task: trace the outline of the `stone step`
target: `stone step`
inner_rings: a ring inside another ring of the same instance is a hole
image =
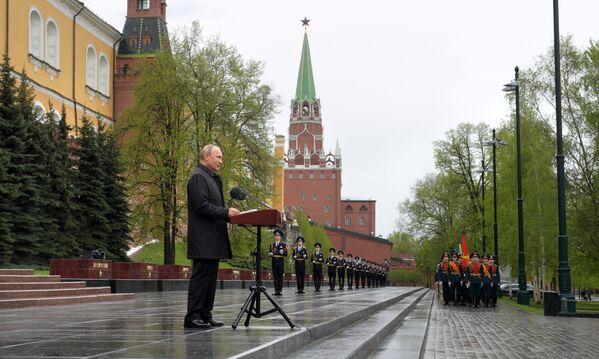
[[[134,294],[128,293],[121,294],[105,294],[80,296],[58,297],[42,298],[10,299],[0,300],[0,309],[9,309],[22,308],[36,306],[74,305],[79,304],[101,302],[123,301],[134,299]]]
[[[287,357],[292,359],[309,358],[367,358],[368,356],[418,303],[426,295],[429,290],[421,290],[406,297],[398,302],[387,307],[362,320],[352,324],[328,336],[321,338],[303,349],[293,353]]]
[[[382,288],[382,292],[377,289],[361,292],[356,291],[351,295],[358,304],[378,296],[383,296],[373,304],[365,306],[360,305],[352,306],[352,310],[344,311],[336,304],[328,305],[314,309],[310,316],[318,315],[319,311],[325,310],[327,312],[319,315],[330,316],[331,310],[336,314],[332,319],[303,328],[296,328],[287,335],[233,356],[231,358],[255,359],[286,357],[299,349],[311,346],[313,342],[330,335],[374,315],[380,311],[401,301],[406,298],[415,294],[424,295],[428,289],[418,288],[407,288],[400,292],[401,288]],[[285,305],[284,307],[288,314],[299,315],[294,312],[294,305]],[[361,295],[366,295],[370,299],[360,299]],[[340,357],[334,354],[330,358]],[[393,290],[399,293],[393,295]],[[345,292],[346,296],[352,292]]]
[[[43,298],[48,297],[57,297],[80,296],[88,295],[109,294],[111,293],[111,287],[90,287],[88,288],[70,288],[48,289],[18,290],[6,290],[0,291],[0,300],[7,299]]]
[[[0,275],[34,275],[34,270],[32,269],[0,269]]]
[[[373,352],[368,358],[372,359],[401,358],[422,358],[426,348],[426,340],[429,323],[435,292],[430,290],[414,308]]]
[[[42,276],[32,275],[15,275],[17,274],[4,275],[0,274],[0,283],[13,282],[60,282],[60,275],[46,275]]]
[[[0,283],[0,291],[7,290],[26,290],[49,289],[55,289],[78,288],[84,288],[87,284],[81,280],[76,282],[8,282]]]

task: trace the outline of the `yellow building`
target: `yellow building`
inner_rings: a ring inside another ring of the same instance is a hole
[[[115,60],[115,49],[121,38],[121,33],[96,15],[77,0],[0,0],[0,39],[4,40],[3,53],[8,53],[17,77],[25,71],[31,82],[35,95],[35,106],[45,114],[51,111],[58,117],[63,103],[67,112],[67,123],[76,131],[81,125],[82,116],[87,116],[95,126],[100,121],[112,126],[114,115],[113,88],[113,71]]]

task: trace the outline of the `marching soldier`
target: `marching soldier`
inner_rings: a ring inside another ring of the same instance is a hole
[[[443,301],[446,306],[450,298],[449,279],[449,255],[447,252],[442,255],[442,261],[439,266],[439,280],[442,284],[443,292]]]
[[[344,256],[344,251],[340,250],[336,253],[338,254],[337,267],[338,280],[339,290],[344,290],[345,277],[345,273],[347,261],[346,260],[343,256]]]
[[[470,298],[469,289],[467,285],[466,271],[467,269],[468,262],[460,258],[459,261],[462,275],[461,290],[460,294],[461,300],[461,304],[462,306],[466,305],[467,301],[470,305]]]
[[[317,242],[314,246],[316,251],[311,255],[311,259],[313,268],[313,276],[315,291],[318,292],[320,291],[321,284],[323,276],[322,271],[322,266],[324,262],[324,256],[321,250],[321,244]]]
[[[498,266],[493,262],[495,262],[495,258],[492,254],[489,258],[489,269],[491,276],[491,305],[495,308],[499,291],[500,275]]]
[[[471,306],[474,308],[480,308],[481,282],[482,281],[481,274],[482,270],[482,266],[479,262],[479,257],[477,252],[473,252],[471,256],[471,263],[467,265],[466,275],[468,282],[467,286],[469,286],[473,305]]]
[[[489,307],[489,304],[491,293],[490,294],[491,289],[492,277],[489,269],[488,256],[487,254],[483,254],[482,274],[481,276],[482,280],[482,284],[481,289],[483,302],[485,307]]]
[[[450,269],[449,278],[450,294],[449,292],[450,300],[454,302],[454,306],[457,306],[459,301],[460,295],[460,290],[462,279],[462,273],[460,265],[458,261],[458,255],[455,251],[452,255],[452,260],[449,264]]]
[[[275,242],[271,243],[269,249],[269,256],[272,257],[272,270],[274,278],[275,295],[279,296],[282,295],[283,282],[284,264],[284,259],[287,255],[287,247],[285,243],[281,241],[283,233],[280,229],[276,229],[273,231]]]
[[[347,258],[347,262],[346,266],[347,270],[347,279],[348,289],[352,291],[353,287],[355,263],[353,257],[351,253],[348,253]]]
[[[300,236],[296,240],[297,246],[293,250],[293,255],[292,257],[295,263],[295,267],[297,288],[297,294],[303,294],[305,274],[305,261],[308,257],[307,249],[303,246],[304,244],[304,238]]]
[[[330,248],[329,252],[329,256],[326,263],[328,268],[328,272],[329,286],[331,291],[335,290],[336,271],[337,262],[337,258],[335,255],[335,248]]]

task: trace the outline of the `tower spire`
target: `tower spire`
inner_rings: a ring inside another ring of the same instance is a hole
[[[295,100],[299,102],[306,100],[313,102],[316,98],[314,81],[312,69],[309,45],[307,31],[309,20],[305,18],[301,20],[303,25],[306,30],[304,36],[301,57],[297,83]]]

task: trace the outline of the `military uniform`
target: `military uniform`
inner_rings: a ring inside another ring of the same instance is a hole
[[[466,305],[467,301],[470,305],[470,296],[469,289],[467,286],[467,281],[466,274],[468,263],[467,261],[460,260],[460,267],[462,275],[462,280],[460,288],[461,289],[460,293],[461,305]]]
[[[494,308],[496,306],[498,294],[500,289],[499,287],[500,283],[500,274],[498,266],[494,262],[495,258],[492,254],[489,258],[490,263],[489,265],[489,269],[491,276],[491,299],[490,297],[491,304]]]
[[[328,277],[330,290],[335,290],[336,270],[337,272],[336,266],[337,268],[337,258],[335,255],[335,249],[331,248],[329,252],[330,254],[326,262],[328,269]]]
[[[304,238],[300,236],[296,239],[297,246],[293,250],[292,257],[294,261],[295,267],[297,290],[298,294],[304,293],[305,267],[305,262],[308,257],[307,249],[303,246],[304,242]]]
[[[340,250],[336,253],[338,254],[337,267],[338,282],[339,290],[344,290],[345,278],[345,273],[347,261],[346,260],[343,256],[344,252]]]
[[[481,269],[481,279],[482,277],[481,294],[482,300],[485,307],[489,306],[491,295],[491,289],[492,277],[490,272],[490,268],[488,262],[488,257],[485,253],[483,256],[483,263]]]
[[[460,297],[460,292],[462,279],[463,277],[461,267],[458,261],[458,257],[457,253],[452,253],[452,260],[449,264],[449,293],[450,301],[454,302],[454,306],[458,305]]]
[[[314,283],[315,291],[320,291],[320,289],[323,277],[322,268],[324,261],[324,256],[322,252],[320,252],[321,245],[317,242],[315,245],[315,253],[311,254],[311,259],[313,270],[313,279]]]
[[[360,287],[360,282],[362,274],[362,265],[360,257],[356,256],[355,258],[354,273],[355,285],[355,289],[359,289]]]
[[[355,268],[355,261],[353,260],[353,256],[350,254],[348,254],[347,259],[346,265],[347,273],[347,279],[348,289],[351,290],[353,289],[354,274]]]
[[[276,229],[274,232],[276,241],[270,244],[269,250],[269,254],[272,258],[272,270],[274,278],[275,295],[282,295],[283,282],[284,264],[284,257],[286,257],[288,253],[287,247],[285,243],[280,240],[283,234],[282,230]]]
[[[478,263],[478,255],[475,251],[471,256],[472,262],[467,266],[466,275],[470,288],[470,292],[472,303],[472,308],[480,308],[481,285],[482,281],[481,274],[482,276],[482,264]],[[476,258],[476,261],[473,259]]]
[[[438,275],[439,281],[441,281],[443,290],[443,300],[444,304],[448,304],[450,298],[449,275],[449,257],[448,253],[444,253],[442,257],[442,261],[439,266],[439,270]]]

